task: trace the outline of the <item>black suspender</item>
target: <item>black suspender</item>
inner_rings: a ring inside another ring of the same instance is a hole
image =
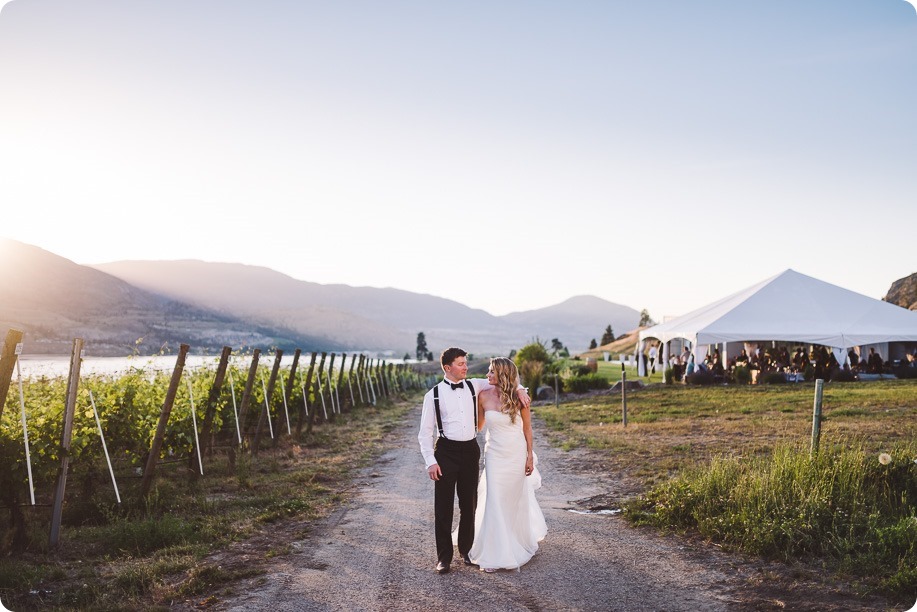
[[[444,434],[440,409],[438,389],[439,383],[433,387],[433,397],[436,420],[440,439],[448,439]],[[478,428],[477,401],[476,394],[472,382],[465,380],[466,383],[472,396],[473,402],[473,409],[474,427],[476,433]]]
[[[476,394],[473,386],[470,381],[466,381],[467,385],[471,393],[473,401],[473,407],[474,429],[475,433],[477,433],[478,423],[477,407],[477,403]]]
[[[439,384],[434,386],[433,391],[435,414],[437,424],[440,438],[447,439],[444,434],[441,415],[439,401],[439,397],[438,390]]]

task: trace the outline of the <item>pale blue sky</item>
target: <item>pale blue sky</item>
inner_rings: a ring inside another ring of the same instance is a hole
[[[85,264],[130,259],[200,259],[262,265],[311,282],[394,287],[441,296],[496,314],[548,306],[579,294],[592,294],[664,317],[681,314],[790,268],[874,297],[882,297],[892,281],[917,271],[917,10],[904,0],[608,2],[305,2],[13,0],[0,10],[0,233]],[[453,279],[457,270],[472,273],[474,281]]]

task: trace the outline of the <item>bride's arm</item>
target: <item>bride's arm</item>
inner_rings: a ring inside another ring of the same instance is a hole
[[[534,466],[533,445],[533,437],[531,423],[531,415],[530,408],[527,406],[519,410],[523,420],[523,431],[526,442],[526,449],[527,453],[525,465],[525,473],[527,476],[532,474]]]
[[[485,419],[485,411],[483,406],[485,399],[485,392],[482,392],[479,397],[478,401],[476,402],[477,406],[478,416],[478,431],[483,430]]]

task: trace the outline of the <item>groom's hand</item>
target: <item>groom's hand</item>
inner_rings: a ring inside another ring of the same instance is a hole
[[[441,470],[438,464],[434,464],[427,468],[429,476],[431,480],[438,481],[442,475]]]
[[[524,406],[526,408],[530,407],[531,399],[527,391],[524,387],[517,388],[517,396]]]

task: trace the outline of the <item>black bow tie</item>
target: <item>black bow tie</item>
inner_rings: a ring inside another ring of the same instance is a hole
[[[449,383],[452,389],[454,390],[458,388],[464,388],[464,386],[463,382],[458,382],[460,383]]]

